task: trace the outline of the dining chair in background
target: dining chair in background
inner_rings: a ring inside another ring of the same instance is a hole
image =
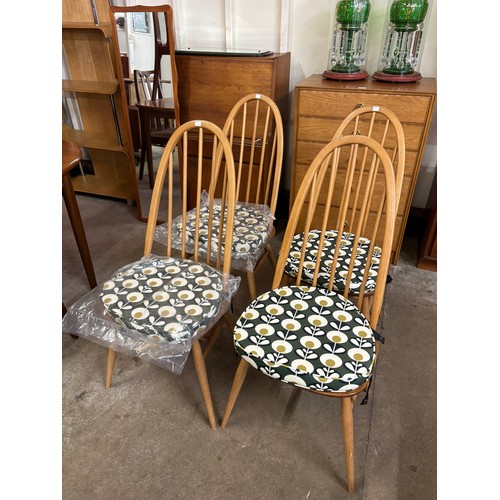
[[[406,152],[404,131],[400,121],[393,111],[383,106],[364,106],[355,109],[342,121],[332,139],[348,135],[365,136],[376,140],[386,151],[391,159],[395,177],[395,194],[396,220],[405,207],[398,208],[404,177]],[[320,252],[318,251],[319,229],[313,227],[309,234],[309,243],[302,268],[301,280],[305,285],[313,282],[317,259],[319,254],[320,265],[317,280],[318,287],[329,283],[338,233],[329,226]],[[349,262],[354,253],[362,252],[368,248],[361,239],[356,248],[351,245],[351,235],[357,219],[355,212],[351,210],[347,214],[342,233],[344,242],[336,261],[336,274],[333,284],[335,290],[341,290],[345,283]],[[301,257],[300,251],[305,233],[299,233],[294,237],[285,269],[292,281],[296,278]],[[373,256],[373,264],[367,271],[369,275],[364,286],[363,312],[367,317],[372,304],[374,287],[377,274],[378,250]],[[375,236],[373,229],[378,226],[378,218],[382,213],[373,207],[365,215],[363,230],[366,236],[372,240]],[[360,291],[363,276],[359,274],[358,267],[354,266],[350,284],[349,297],[355,300]],[[364,188],[363,184],[364,178],[360,176],[357,183],[352,186],[358,197]],[[331,202],[339,207],[339,201],[334,197]],[[381,184],[373,186],[375,191],[380,191]],[[391,240],[388,246],[394,245]]]

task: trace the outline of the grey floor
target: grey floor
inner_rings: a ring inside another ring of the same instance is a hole
[[[416,268],[417,237],[408,230],[398,265],[391,267],[392,282],[387,287],[381,329],[386,341],[381,352],[368,404],[361,406],[358,399],[355,409],[355,440],[356,492],[351,495],[346,492],[339,401],[296,390],[251,369],[226,429],[210,430],[191,357],[180,376],[123,354],[118,354],[111,389],[105,390],[106,348],[84,339],[76,339],[62,332],[62,495],[65,500],[82,499],[271,499],[275,498],[321,500],[326,499],[432,499],[437,497],[436,417],[436,273]],[[84,195],[77,195],[98,282],[102,282],[118,268],[142,256],[145,225],[136,219],[135,208],[122,201]],[[238,361],[232,350],[230,331],[224,331],[207,360],[207,367],[217,418],[222,415]],[[89,290],[64,205],[62,211],[62,300],[68,307]],[[267,262],[257,273],[258,291],[265,291],[271,284],[272,270]],[[234,312],[238,316],[248,301],[244,279],[235,301]],[[146,215],[150,192],[147,177],[139,185]],[[280,230],[273,245],[279,249]]]

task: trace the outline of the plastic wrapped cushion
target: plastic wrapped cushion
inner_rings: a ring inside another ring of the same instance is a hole
[[[193,341],[201,337],[207,329],[216,323],[228,309],[232,297],[237,291],[241,279],[220,272],[205,264],[177,258],[150,255],[120,269],[104,283],[94,289],[71,306],[63,319],[63,331],[76,334],[117,351],[126,352],[176,373],[181,373],[189,354]]]
[[[237,202],[235,208],[234,228],[232,250],[232,268],[244,271],[252,271],[263,252],[269,240],[273,225],[274,216],[272,215],[268,206],[264,205],[241,202]],[[209,202],[207,193],[203,191],[200,212],[200,223],[198,237],[198,250],[200,254],[206,255],[208,239]],[[211,256],[214,260],[217,253],[218,238],[220,226],[221,200],[215,198],[213,212],[211,250]],[[187,226],[186,235],[186,252],[194,253],[195,234],[197,215],[196,208],[189,211],[186,215]],[[182,217],[178,216],[172,223],[172,246],[181,251],[182,239]],[[168,229],[167,224],[157,225],[155,232],[155,241],[165,244],[167,240]],[[223,229],[223,238],[226,233]]]

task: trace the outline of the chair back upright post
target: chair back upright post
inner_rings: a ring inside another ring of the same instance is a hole
[[[228,139],[233,151],[235,161],[236,183],[236,199],[243,202],[267,205],[274,216],[275,213],[280,184],[283,159],[284,143],[283,125],[280,111],[275,102],[267,96],[260,94],[250,94],[240,99],[234,106],[227,117],[223,130]]]
[[[274,277],[272,288],[279,287],[282,282],[288,257],[294,236],[303,230],[304,236],[301,246],[301,255],[298,272],[294,284],[301,285],[301,279],[308,242],[310,229],[315,228],[320,229],[319,241],[315,241],[320,256],[328,232],[333,229],[338,234],[331,264],[330,280],[326,288],[333,291],[338,258],[343,250],[345,231],[349,214],[355,214],[356,222],[351,224],[350,238],[353,251],[346,274],[344,289],[336,292],[349,299],[350,281],[354,266],[362,267],[363,281],[359,295],[355,298],[357,307],[361,309],[364,296],[364,290],[375,248],[375,241],[380,242],[380,258],[370,320],[370,324],[375,328],[379,318],[389,266],[396,213],[396,197],[393,164],[385,148],[373,139],[362,135],[347,135],[335,139],[321,150],[313,161],[302,182],[294,202],[282,243]],[[359,241],[366,241],[364,222],[367,214],[374,211],[378,214],[369,247],[363,255],[358,255],[357,250]],[[321,263],[319,259],[315,259],[314,275],[311,285],[316,286]],[[377,192],[374,188],[377,179],[382,181],[385,187],[382,193]],[[336,206],[331,202],[337,198]]]
[[[155,100],[163,97],[160,82],[159,74],[154,70],[140,70],[134,69],[134,79],[137,101],[146,100]]]
[[[162,204],[167,213],[166,220],[167,227],[171,229],[176,210],[179,206],[182,216],[181,257],[196,261],[203,261],[229,275],[231,270],[231,251],[234,227],[235,196],[235,176],[233,155],[228,139],[219,127],[208,121],[189,121],[177,128],[169,140],[160,160],[152,195],[145,240],[144,254],[149,255],[152,250],[156,226],[159,221],[160,207],[164,186],[167,190],[166,207]],[[226,216],[221,218],[221,226],[218,232],[217,251],[201,252],[197,242],[200,229],[200,221],[197,217],[195,224],[194,253],[188,253],[186,249],[187,236],[186,231],[187,226],[186,221],[188,192],[187,177],[188,162],[193,161],[190,156],[188,160],[188,140],[197,139],[198,147],[196,184],[197,188],[196,210],[199,214],[202,203],[201,195],[202,191],[203,169],[210,169],[211,179],[209,190],[208,231],[208,248],[213,248],[215,241],[212,245],[212,222],[219,219],[214,210],[215,186],[220,182],[224,187],[224,194],[221,200],[221,212],[227,211]],[[173,251],[172,238],[172,231],[168,230],[165,250],[167,256],[171,256]],[[211,161],[208,162],[204,150],[207,144],[211,144]],[[178,168],[181,172],[181,186],[176,186],[179,176],[174,171]],[[207,138],[213,138],[207,142]]]

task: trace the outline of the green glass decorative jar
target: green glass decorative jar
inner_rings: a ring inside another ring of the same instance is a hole
[[[425,31],[426,16],[429,9],[429,0],[393,0],[390,6],[389,17],[379,63],[379,70],[373,75],[374,79],[393,81],[415,81],[421,79],[419,69]]]
[[[358,80],[366,78],[368,74],[365,69],[365,56],[367,29],[367,23],[371,9],[371,5],[369,0],[339,0],[336,6],[335,17],[335,21],[330,60],[330,70],[323,73],[323,76],[330,79],[345,80]]]

